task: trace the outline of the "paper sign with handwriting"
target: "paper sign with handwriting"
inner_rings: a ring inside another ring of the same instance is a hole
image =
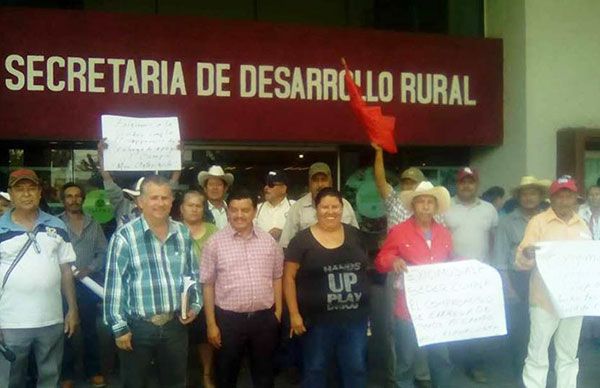
[[[419,346],[500,335],[506,335],[506,325],[502,284],[499,273],[493,268],[476,260],[466,260],[454,262],[426,265],[410,266],[408,272],[404,274],[404,283],[408,308],[414,325]]]
[[[147,118],[138,118],[109,115],[102,115],[102,132],[107,147],[104,151],[104,169],[108,171],[150,171],[181,170],[181,152],[179,148],[180,140],[179,126],[177,117]]]
[[[600,316],[600,241],[591,241],[564,241],[544,242],[536,244],[539,248],[536,252],[536,265],[546,286],[555,309],[560,318],[579,316]]]

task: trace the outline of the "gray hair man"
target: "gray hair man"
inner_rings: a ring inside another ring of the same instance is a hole
[[[169,182],[160,176],[155,175],[146,178],[141,186],[140,201],[142,215],[117,230],[109,243],[105,286],[104,319],[114,333],[121,363],[121,377],[126,387],[143,387],[150,370],[152,360],[159,371],[159,386],[185,387],[188,343],[187,331],[184,326],[194,320],[200,309],[201,303],[198,284],[190,294],[190,307],[181,312],[185,305],[181,294],[184,290],[185,277],[190,277],[195,282],[198,278],[198,260],[192,246],[192,240],[186,226],[170,219],[169,215],[172,207],[173,195]]]

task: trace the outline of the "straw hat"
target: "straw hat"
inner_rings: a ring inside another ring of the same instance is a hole
[[[434,186],[430,181],[424,181],[419,183],[415,190],[402,191],[400,194],[400,199],[406,208],[411,209],[413,198],[423,195],[429,195],[436,198],[438,206],[437,213],[443,213],[450,207],[450,195],[447,189],[442,186]]]
[[[212,177],[221,179],[229,186],[233,185],[234,180],[234,176],[230,173],[225,173],[222,167],[217,165],[213,165],[206,171],[201,171],[198,175],[198,181],[201,187],[204,187],[207,179]]]
[[[533,176],[523,176],[520,181],[519,185],[512,190],[513,196],[517,196],[520,190],[526,188],[536,188],[540,190],[544,194],[546,194],[552,182],[549,180],[543,179],[539,180]]]

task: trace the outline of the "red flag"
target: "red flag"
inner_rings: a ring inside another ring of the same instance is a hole
[[[342,59],[345,70],[345,80],[346,88],[350,97],[350,104],[354,113],[366,131],[371,141],[380,146],[389,153],[397,153],[397,147],[394,136],[395,121],[395,117],[391,116],[383,116],[380,106],[367,106],[362,97],[362,93],[353,80],[350,72],[344,59]]]

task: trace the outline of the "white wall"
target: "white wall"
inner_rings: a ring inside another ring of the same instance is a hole
[[[527,52],[526,59],[527,127],[527,165],[532,173],[547,176],[554,176],[556,169],[556,131],[561,128],[570,127],[600,127],[600,0],[526,0],[526,42]]]
[[[473,164],[481,169],[481,187],[482,191],[491,186],[500,185],[511,189],[518,181],[522,171],[526,170],[525,146],[526,128],[526,120],[525,111],[526,105],[525,82],[525,13],[524,0],[488,0],[485,7],[486,27],[486,37],[503,38],[504,82],[504,139],[503,146],[499,147],[477,149],[473,150]]]
[[[556,130],[567,127],[600,127],[600,0],[486,0],[486,36],[504,38],[504,120],[505,141],[503,146],[493,150],[476,150],[473,161],[486,173],[482,175],[482,186],[487,187],[493,183],[508,187],[515,185],[521,175],[532,174],[539,177],[554,178],[556,170]]]

